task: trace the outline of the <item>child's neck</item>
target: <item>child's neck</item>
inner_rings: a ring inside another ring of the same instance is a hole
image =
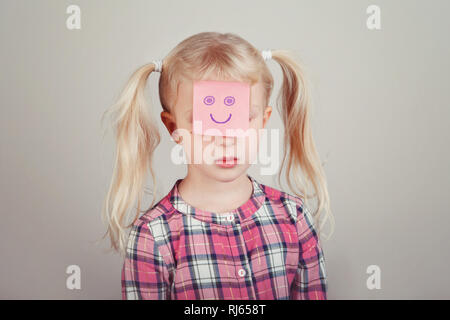
[[[251,197],[253,190],[252,182],[250,181],[245,173],[234,180],[225,182],[217,180],[211,177],[203,175],[200,173],[188,173],[187,176],[181,181],[178,187],[178,190],[182,199],[187,203],[195,208],[216,213],[225,213],[235,209],[242,205]]]

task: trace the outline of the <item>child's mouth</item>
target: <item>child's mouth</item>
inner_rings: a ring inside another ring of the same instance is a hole
[[[225,168],[229,168],[234,167],[237,163],[237,158],[235,157],[224,157],[221,159],[219,159],[215,161],[216,164],[221,167]]]

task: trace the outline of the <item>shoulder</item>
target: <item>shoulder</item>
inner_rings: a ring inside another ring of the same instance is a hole
[[[154,240],[159,240],[169,233],[173,227],[174,223],[173,222],[176,214],[176,210],[170,205],[169,196],[168,194],[157,203],[143,214],[136,219],[132,225],[132,232],[138,233],[139,235],[151,237]]]
[[[293,207],[295,205],[295,209],[297,232],[299,237],[307,240],[312,239],[316,242],[317,235],[317,231],[314,217],[308,206],[305,203],[303,198],[298,196],[286,193],[287,201],[291,202]]]
[[[170,204],[170,193],[139,217],[132,223],[127,246],[127,252],[130,258],[146,261],[149,256],[153,259],[159,259],[169,266],[173,265],[171,245],[179,233],[181,222],[181,217],[174,208]]]
[[[309,248],[315,246],[318,241],[318,235],[315,220],[313,215],[308,207],[305,203],[304,198],[291,193],[285,192],[269,186],[263,186],[267,197],[273,204],[278,203],[280,208],[283,207],[288,214],[291,220],[295,224],[297,233],[299,240],[305,248]]]
[[[296,195],[288,192],[283,191],[273,187],[259,183],[261,188],[265,194],[267,199],[270,201],[272,205],[283,207],[287,210],[293,220],[296,222],[300,219],[304,219],[306,215],[310,215],[310,212],[306,206],[302,197]]]

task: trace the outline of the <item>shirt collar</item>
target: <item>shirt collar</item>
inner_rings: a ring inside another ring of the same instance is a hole
[[[194,207],[184,201],[179,193],[178,186],[182,179],[178,179],[175,183],[174,186],[168,195],[168,199],[174,209],[183,214],[188,215],[205,222],[226,225],[231,225],[234,223],[239,223],[249,218],[262,206],[265,201],[265,197],[264,186],[251,176],[247,174],[247,176],[253,184],[253,191],[249,199],[244,204],[233,210],[223,213],[216,213],[202,210]]]

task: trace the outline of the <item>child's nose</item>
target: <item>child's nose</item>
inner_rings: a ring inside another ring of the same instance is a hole
[[[235,137],[225,136],[215,136],[214,139],[215,137],[214,141],[217,146],[230,146],[235,144]]]

